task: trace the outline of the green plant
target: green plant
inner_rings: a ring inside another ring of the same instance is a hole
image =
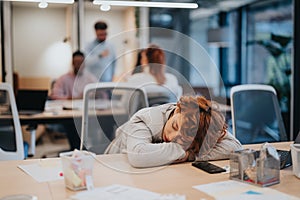
[[[290,99],[291,87],[290,83],[291,67],[290,60],[289,47],[288,46],[292,39],[292,37],[288,36],[284,36],[272,34],[269,40],[256,40],[247,42],[248,45],[258,44],[265,48],[270,54],[274,58],[273,62],[269,62],[269,80],[267,84],[272,85],[276,89],[279,101],[280,101],[281,107],[283,111],[288,111],[290,106]]]

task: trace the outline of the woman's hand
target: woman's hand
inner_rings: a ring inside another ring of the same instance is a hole
[[[186,151],[185,154],[185,156],[183,158],[175,160],[173,163],[175,164],[178,163],[187,162],[191,162],[195,160],[195,156],[194,152],[193,152],[189,150],[190,151]]]

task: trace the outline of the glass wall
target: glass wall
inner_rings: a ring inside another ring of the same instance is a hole
[[[210,27],[217,27],[218,25],[218,20],[217,16],[213,16],[215,17],[206,18],[197,20],[192,22],[190,27],[191,31],[191,32],[190,36],[201,46],[205,49],[210,56],[215,62],[216,66],[219,66],[219,53],[218,49],[214,47],[210,47],[207,41],[207,32]],[[204,83],[200,82],[197,78],[195,71],[194,72],[194,68],[190,73],[190,83],[194,86],[203,86]],[[191,59],[193,59],[193,57],[197,57],[197,53],[195,52],[191,52]],[[209,84],[207,85],[215,85],[213,84],[207,83]]]
[[[219,68],[220,64],[219,59],[220,54],[219,50],[216,46],[212,46],[208,43],[207,38],[207,33],[210,28],[216,28],[219,26],[218,23],[218,16],[216,15],[211,17],[207,18],[196,19],[191,22],[190,29],[190,37],[194,40],[203,48],[204,48],[210,57],[214,62],[215,66],[213,66]],[[220,95],[220,91],[218,87],[220,84],[218,79],[216,79],[212,78],[218,76],[218,74],[212,74],[212,72],[218,72],[213,70],[208,66],[205,68],[201,68],[201,73],[205,74],[209,74],[211,75],[204,80],[199,79],[195,68],[192,68],[190,72],[189,80],[192,86],[195,87],[201,88],[206,87],[210,88],[215,96],[216,96]],[[198,53],[194,51],[190,51],[191,54],[190,57],[191,60],[197,59],[198,55]]]
[[[246,45],[246,59],[245,66],[243,66],[244,79],[241,81],[244,83],[262,83],[272,85],[276,90],[287,132],[289,133],[290,121],[291,88],[291,74],[292,52],[293,46],[292,42],[293,32],[293,15],[292,17],[293,9],[292,0],[278,1],[270,1],[263,3],[255,4],[249,7],[247,14],[247,34],[245,43]]]
[[[277,91],[277,92],[281,105],[282,111],[288,111],[290,98],[290,87],[291,59],[293,27],[292,14],[292,0],[287,0],[285,1],[279,1],[255,5],[249,7],[247,18],[247,39],[246,43],[247,47],[247,60],[245,68],[246,78],[243,82],[252,83],[263,83],[273,85]]]
[[[224,47],[220,48],[220,71],[222,78],[224,82],[224,91],[226,92],[223,96],[229,97],[231,87],[235,85],[240,84],[241,79],[240,72],[241,65],[240,62],[241,58],[240,49],[241,45],[240,40],[241,35],[240,16],[240,12],[237,10],[226,13],[221,13],[219,22],[220,26],[228,27],[228,44]]]
[[[289,78],[291,72],[290,68],[292,44],[293,23],[292,14],[292,0],[270,0],[262,3],[258,2],[238,9],[226,12],[222,12],[210,17],[199,19],[192,19],[191,30],[190,36],[199,42],[206,49],[213,59],[220,70],[226,91],[227,97],[231,87],[238,84],[251,83],[258,83],[271,84],[277,89],[280,96],[288,96],[290,82]],[[228,45],[220,47],[211,47],[205,40],[207,36],[207,29],[217,27],[228,27],[229,31],[228,38]],[[191,84],[197,84],[195,80],[191,77]],[[280,92],[282,86],[286,89]]]
[[[291,69],[293,46],[293,0],[267,0],[251,4],[237,9],[224,12],[220,12],[212,16],[200,19],[192,19],[191,36],[201,43],[210,55],[218,67],[224,83],[224,90],[220,87],[220,91],[226,91],[220,96],[229,98],[230,90],[232,86],[240,84],[259,83],[272,85],[276,89],[287,131],[289,133],[290,117],[291,75],[292,71]],[[204,40],[208,35],[207,30],[213,28],[219,28],[221,27],[227,27],[229,31],[228,36],[228,43],[222,46],[212,47]],[[197,86],[197,82],[191,74],[191,83]],[[210,23],[213,18],[215,23]]]

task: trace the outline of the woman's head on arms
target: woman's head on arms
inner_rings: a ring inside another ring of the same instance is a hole
[[[221,112],[212,107],[214,103],[206,99],[202,96],[182,96],[178,102],[175,110],[172,116],[168,120],[165,125],[163,131],[163,140],[166,142],[174,142],[178,143],[183,147],[185,151],[189,151],[196,155],[198,154],[202,146],[204,145],[204,148],[213,148],[209,145],[214,145],[224,137],[226,133],[227,126],[225,122],[225,119]]]

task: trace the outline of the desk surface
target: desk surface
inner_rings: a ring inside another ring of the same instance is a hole
[[[138,169],[130,167],[124,154],[117,155],[98,155],[95,163],[93,176],[95,187],[107,186],[113,184],[121,184],[164,194],[172,193],[185,194],[187,200],[198,200],[202,198],[209,199],[214,199],[204,193],[192,188],[192,186],[209,183],[229,180],[229,174],[216,174],[212,175],[195,168],[191,166],[191,163],[186,163],[166,166],[162,167],[146,169]],[[66,199],[75,193],[65,188],[64,181],[60,180],[49,182],[39,183],[17,167],[19,165],[41,162],[48,162],[54,164],[60,164],[59,158],[50,159],[31,160],[17,161],[4,161],[0,162],[1,179],[0,180],[0,197],[15,194],[32,194],[37,196],[39,200],[61,200]],[[274,189],[300,198],[300,180],[292,174],[292,166],[280,171],[280,183],[269,187]],[[284,149],[289,149],[289,143],[283,143],[274,146]],[[228,160],[213,162],[216,164],[222,166],[228,165]]]
[[[58,123],[62,121],[63,120],[72,120],[75,118],[81,118],[83,114],[82,105],[82,100],[52,100],[47,102],[45,107],[45,111],[42,113],[31,115],[20,115],[19,117],[22,124],[26,124],[35,123],[39,124],[46,123]],[[101,107],[101,109],[96,110],[98,116],[104,116],[121,115],[125,113],[124,109],[112,109],[107,106],[106,107]],[[106,105],[107,105],[107,102],[102,102]],[[73,107],[75,109],[70,109]],[[63,109],[66,108],[68,109]]]
[[[59,123],[63,121],[61,120],[68,121],[73,120],[76,118],[81,118],[83,113],[82,106],[82,100],[51,100],[46,102],[45,111],[42,113],[35,114],[31,115],[19,115],[20,120],[21,124],[33,124],[31,123],[38,124]],[[108,107],[105,110],[105,107],[100,107],[102,108],[97,110],[97,115],[105,117],[106,116],[119,116],[126,115],[126,109],[121,107],[118,107],[118,109],[112,109]],[[223,112],[229,112],[230,110],[230,106],[219,104],[219,109]],[[102,102],[106,105],[107,105],[107,102]],[[69,108],[74,107],[74,110]],[[68,109],[63,109],[63,108],[67,108]]]

